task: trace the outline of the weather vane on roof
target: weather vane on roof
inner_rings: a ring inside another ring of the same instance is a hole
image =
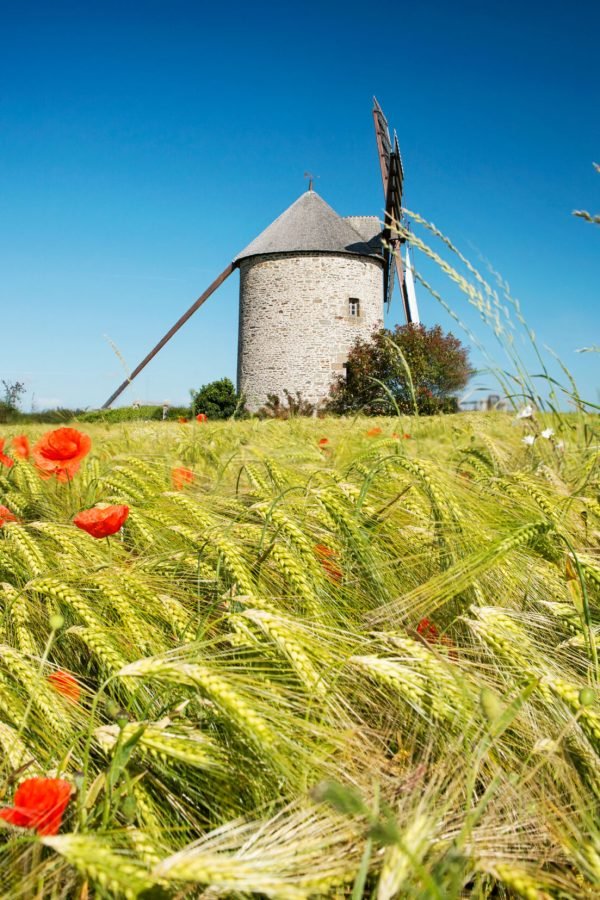
[[[313,173],[305,171],[303,177],[309,179],[309,183],[308,188],[309,191],[313,191],[313,183],[316,177],[317,178],[321,176],[317,176],[313,175]]]

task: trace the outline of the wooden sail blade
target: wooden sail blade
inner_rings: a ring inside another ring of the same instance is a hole
[[[407,323],[411,323],[410,309],[404,289],[404,276],[400,252],[403,241],[395,232],[394,224],[401,222],[404,173],[398,140],[395,131],[392,143],[387,120],[376,98],[374,98],[373,116],[385,201],[384,224],[382,235],[384,250],[384,304],[390,307],[394,284],[394,268],[397,273]]]
[[[373,116],[383,187],[384,196],[387,196],[390,159],[392,148],[387,120],[376,98],[374,96]]]
[[[403,168],[396,140],[396,145],[389,157],[389,166],[386,197],[384,226],[382,236],[385,249],[384,261],[386,276],[384,291],[384,300],[388,305],[388,310],[392,299],[393,286],[394,256],[395,258],[395,267],[398,274],[398,281],[401,291],[403,283],[401,255],[400,257],[402,238],[398,236],[397,227],[402,215],[402,208]],[[405,314],[408,308],[404,303]]]
[[[385,227],[387,218],[388,198],[390,179],[390,166],[392,147],[387,120],[375,96],[373,102],[373,117],[378,155],[380,166],[385,204],[383,242],[384,270],[384,304],[389,305],[393,290],[393,278],[392,251],[389,243],[390,231]]]
[[[134,370],[131,374],[108,399],[101,409],[107,409],[130,384],[145,367],[174,335],[227,278],[233,271],[234,265],[230,264],[209,286],[194,303],[178,320],[172,327]]]

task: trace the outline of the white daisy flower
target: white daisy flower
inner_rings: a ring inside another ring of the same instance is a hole
[[[522,443],[526,445],[527,446],[531,446],[534,444],[535,440],[535,436],[533,435],[527,435],[522,438]]]
[[[528,404],[517,413],[516,418],[521,419],[532,418],[534,414],[534,410],[532,405]]]
[[[545,438],[546,439],[550,439],[554,434],[554,430],[551,428],[547,428],[542,431],[541,432],[541,437]]]

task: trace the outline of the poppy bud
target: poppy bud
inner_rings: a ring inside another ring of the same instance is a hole
[[[480,693],[480,704],[483,714],[491,725],[498,721],[504,712],[505,708],[497,694],[491,689],[487,687],[482,687]]]
[[[126,796],[121,805],[121,811],[126,821],[130,824],[134,821],[137,811],[137,805],[135,797],[131,795]]]
[[[596,701],[596,695],[594,691],[590,688],[586,687],[579,692],[579,700],[580,704],[584,707],[593,705]]]

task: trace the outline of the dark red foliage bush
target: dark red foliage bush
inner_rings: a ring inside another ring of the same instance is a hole
[[[369,415],[393,415],[397,412],[408,414],[415,412],[415,406],[420,414],[431,414],[457,411],[456,392],[464,388],[474,372],[469,362],[468,351],[452,333],[445,334],[439,325],[428,328],[422,325],[396,326],[393,331],[384,329],[374,332],[370,340],[357,339],[350,352],[345,377],[341,375],[332,386],[327,410],[340,414],[362,411]]]

